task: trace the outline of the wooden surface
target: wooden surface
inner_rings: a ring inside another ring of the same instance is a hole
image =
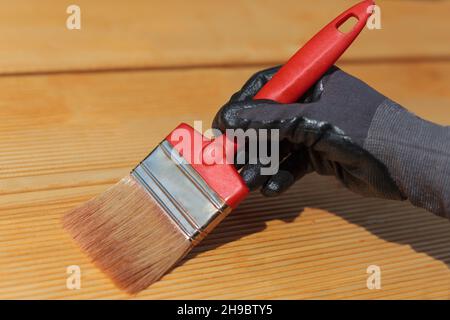
[[[78,249],[61,227],[60,218],[68,210],[104,190],[129,171],[180,121],[202,120],[208,125],[217,108],[254,72],[269,65],[281,62],[322,25],[352,2],[346,1],[282,1],[201,1],[139,1],[127,2],[78,1],[82,11],[82,31],[65,30],[65,9],[69,2],[48,0],[39,2],[27,1],[1,2],[0,19],[2,40],[0,49],[0,298],[131,298],[114,286]],[[133,298],[253,298],[321,298],[382,298],[450,298],[450,223],[405,203],[360,198],[343,189],[332,179],[310,175],[281,198],[268,200],[254,194],[169,274],[157,283]],[[357,43],[345,56],[340,65],[424,118],[443,124],[450,124],[450,53],[448,12],[450,1],[379,1],[382,7],[383,31],[365,31]],[[69,291],[66,287],[66,267],[79,264],[82,274],[82,289]],[[382,290],[369,290],[366,286],[368,265],[378,265],[381,269]]]
[[[182,0],[135,0],[131,1],[89,0],[78,0],[74,2],[81,7],[82,28],[80,32],[70,32],[65,28],[66,8],[72,1],[43,0],[39,1],[21,0],[8,1],[0,0],[0,27],[2,38],[0,45],[0,73],[23,73],[65,70],[91,70],[196,66],[239,65],[277,63],[288,57],[330,20],[357,1],[351,0],[332,1],[328,0],[221,0],[217,1],[203,0],[188,1]],[[360,38],[344,58],[358,60],[393,58],[447,57],[450,1],[387,1],[379,0],[382,10],[382,29]]]

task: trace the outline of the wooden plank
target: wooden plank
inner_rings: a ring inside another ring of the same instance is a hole
[[[161,67],[279,63],[284,61],[327,22],[356,1],[352,0],[331,1],[327,0],[304,1],[286,0],[281,3],[277,0],[185,1],[181,0],[163,1],[137,1],[79,0],[82,20],[81,30],[66,30],[65,23],[67,16],[66,9],[70,2],[49,0],[36,1],[16,0],[12,2],[3,0],[0,12],[0,74],[71,70],[87,70],[133,68],[157,68]],[[344,59],[358,60],[394,58],[408,59],[415,58],[429,58],[448,59],[450,55],[447,14],[450,10],[450,1],[387,1],[379,0],[382,11],[382,30],[366,31],[346,55]]]
[[[124,175],[172,128],[181,121],[203,120],[208,124],[218,106],[260,66],[249,68],[201,69],[191,70],[42,75],[0,78],[0,235],[0,298],[131,298],[114,287],[104,275],[90,264],[61,228],[60,219],[64,212],[101,192]],[[271,200],[254,195],[234,213],[177,268],[152,287],[134,298],[449,298],[450,289],[449,253],[450,239],[450,224],[408,204],[361,198],[341,189],[332,179],[309,176],[281,199]],[[450,94],[447,89],[450,78],[450,62],[431,63],[375,64],[343,64],[343,68],[360,77],[425,118],[449,125]],[[382,290],[367,290],[366,285],[366,268],[374,263],[382,269]],[[66,268],[70,265],[80,265],[82,272],[82,290],[66,289]]]
[[[449,298],[450,279],[448,246],[450,242],[450,225],[426,212],[411,208],[408,204],[362,199],[336,186],[333,180],[310,176],[282,198],[274,201],[255,196],[250,199],[212,234],[176,269],[150,288],[139,294],[137,298],[357,298],[429,298],[436,292],[438,298]],[[103,189],[99,187],[82,187],[51,192],[36,192],[32,197],[22,196],[27,205],[13,206],[2,210],[1,223],[2,252],[1,257],[1,298],[130,298],[113,286],[108,279],[89,263],[60,228],[59,219],[66,210]],[[65,288],[66,266],[80,265],[82,272],[82,289],[70,291]],[[382,291],[368,290],[366,284],[368,265],[379,265],[382,269]]]

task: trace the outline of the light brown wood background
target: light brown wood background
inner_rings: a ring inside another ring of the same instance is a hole
[[[65,28],[66,8],[72,1],[17,1],[0,1],[0,298],[54,299],[105,298],[244,298],[333,299],[450,298],[450,223],[408,204],[361,198],[342,189],[334,180],[313,175],[304,179],[280,199],[265,199],[255,194],[230,216],[170,274],[137,296],[131,297],[118,290],[78,249],[61,228],[60,219],[65,212],[103,191],[128,172],[180,121],[202,120],[209,123],[218,107],[254,72],[264,67],[282,62],[323,25],[355,1],[296,0],[166,1],[75,1],[81,8],[82,30],[70,31]],[[378,1],[382,9],[382,30],[364,32],[339,63],[343,69],[354,74],[424,118],[443,124],[450,124],[450,82],[449,1]],[[66,287],[66,267],[79,264],[82,271],[82,289],[69,291]],[[368,265],[379,265],[382,272],[382,290],[369,290],[366,286]]]

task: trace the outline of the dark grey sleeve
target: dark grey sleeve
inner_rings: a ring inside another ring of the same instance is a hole
[[[377,108],[368,132],[368,136],[364,143],[364,147],[386,165],[392,177],[397,184],[400,190],[410,201],[413,205],[424,208],[440,216],[450,219],[450,127],[438,125],[422,119],[404,109],[390,100],[386,100]]]

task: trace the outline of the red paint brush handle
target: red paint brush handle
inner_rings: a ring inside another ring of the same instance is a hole
[[[259,92],[254,99],[269,99],[283,103],[289,103],[297,101],[336,61],[355,39],[364,27],[371,13],[370,7],[375,3],[371,0],[366,0],[346,11],[330,23],[315,36],[288,61]],[[245,197],[250,192],[232,163],[227,163],[225,155],[222,164],[207,164],[206,162],[196,163],[194,159],[202,152],[205,160],[205,154],[209,154],[215,150],[224,150],[223,154],[229,156],[234,154],[236,146],[232,143],[227,144],[223,136],[212,141],[204,137],[187,124],[182,124],[171,133],[166,139],[194,168],[205,181],[225,202],[228,206],[235,208]],[[350,32],[342,33],[337,29],[351,17],[357,18],[358,22]],[[189,148],[183,148],[179,138],[184,136],[190,142],[194,142]],[[195,148],[195,140],[200,140],[200,148]],[[188,133],[183,135],[181,131]]]
[[[303,96],[304,93],[317,82],[324,73],[332,66],[351,44],[362,30],[371,14],[374,1],[370,0],[366,0],[349,9],[340,15],[326,26],[310,40],[299,50],[295,54],[273,77],[258,93],[254,98],[257,99],[268,99],[283,103],[291,103],[296,101]],[[358,21],[351,31],[344,33],[339,30],[339,27],[352,17],[356,18]]]

